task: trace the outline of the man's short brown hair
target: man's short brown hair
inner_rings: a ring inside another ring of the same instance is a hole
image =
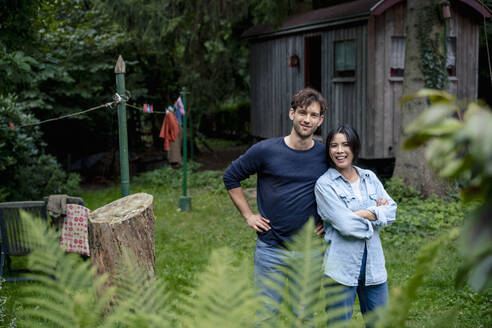
[[[320,114],[324,116],[324,112],[328,109],[328,103],[321,94],[317,91],[311,88],[304,88],[296,93],[296,94],[292,96],[291,103],[291,107],[294,111],[298,108],[302,108],[310,106],[312,103],[317,102],[320,106]]]

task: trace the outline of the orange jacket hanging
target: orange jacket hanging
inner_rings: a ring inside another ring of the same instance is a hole
[[[170,143],[174,142],[177,139],[179,131],[179,124],[173,112],[168,112],[165,116],[159,137],[164,139],[164,149],[165,151],[169,151],[170,147]]]

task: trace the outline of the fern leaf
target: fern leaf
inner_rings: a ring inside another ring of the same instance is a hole
[[[209,328],[222,327],[226,328],[237,327],[250,327],[254,324],[256,308],[256,301],[253,288],[250,277],[251,271],[246,263],[244,263],[238,267],[232,266],[235,259],[234,253],[230,249],[222,248],[212,252],[209,264],[205,271],[200,274],[194,288],[189,291],[189,295],[183,296],[179,305],[183,313],[178,317],[178,321],[185,327],[193,327]]]

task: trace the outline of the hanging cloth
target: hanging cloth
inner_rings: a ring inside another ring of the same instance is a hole
[[[177,107],[179,110],[182,116],[183,115],[185,114],[185,111],[183,103],[181,99],[181,97],[179,97],[176,102],[177,103]]]
[[[183,118],[181,113],[180,110],[178,110],[175,102],[175,105],[168,107],[173,110],[177,120],[180,126],[184,125],[183,124]]]
[[[179,126],[179,131],[177,139],[174,142],[170,143],[170,149],[167,154],[167,158],[169,163],[173,165],[182,165],[182,161],[181,150],[182,146],[183,130],[182,126]]]
[[[67,252],[75,252],[83,255],[90,256],[88,241],[88,219],[89,209],[80,205],[68,204],[66,210],[66,216],[64,219],[61,231],[60,242],[61,247]]]
[[[146,113],[153,113],[153,105],[149,104],[144,104],[143,107],[143,112]]]
[[[161,129],[159,137],[164,139],[164,150],[169,152],[170,148],[170,143],[174,142],[177,139],[179,131],[179,125],[177,120],[173,112],[169,111],[165,116]]]

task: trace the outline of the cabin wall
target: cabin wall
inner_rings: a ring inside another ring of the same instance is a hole
[[[392,43],[392,37],[405,37],[405,7],[402,2],[386,10],[382,15],[370,17],[368,24],[368,47],[369,51],[368,64],[368,92],[367,104],[368,108],[366,124],[366,133],[362,135],[362,143],[361,158],[391,158],[395,156],[395,151],[398,146],[398,139],[400,126],[399,101],[402,95],[403,77],[391,77]]]
[[[322,128],[322,134],[323,138],[327,136],[328,131],[342,123],[349,124],[355,128],[361,136],[365,133],[366,106],[367,60],[367,24],[358,24],[360,25],[342,27],[323,32],[322,37],[322,63],[323,71],[322,80],[323,88],[322,92],[328,102],[329,106],[328,112],[325,115],[325,122]],[[355,40],[356,47],[355,62],[355,77],[335,77],[335,68],[334,43],[342,40]]]
[[[323,30],[276,37],[269,39],[253,39],[250,44],[251,90],[251,134],[257,137],[266,138],[287,135],[291,129],[291,122],[288,116],[291,95],[304,87],[305,67],[305,36],[321,35],[322,93],[330,104],[322,128],[323,140],[330,129],[340,123],[349,123],[358,130],[362,143],[360,158],[371,159],[394,158],[398,143],[400,127],[400,110],[399,101],[403,93],[403,77],[391,77],[392,51],[392,37],[405,37],[406,4],[402,2],[393,6],[380,15],[370,17],[367,23],[355,23],[327,28]],[[451,19],[448,23],[448,36],[456,36],[456,77],[450,77],[448,90],[456,94],[458,98],[476,99],[478,90],[478,67],[479,27],[477,18],[461,8],[454,8]],[[334,78],[334,41],[356,39],[356,72],[354,78]],[[299,67],[289,67],[288,63],[290,55],[299,56]]]
[[[267,138],[285,135],[289,133],[292,125],[288,115],[291,96],[304,86],[304,45],[303,36],[299,35],[266,40],[250,43],[251,91],[251,134],[257,137]],[[289,56],[295,54],[301,59],[298,67],[288,67]]]
[[[479,36],[480,28],[476,17],[470,15],[466,15],[458,8],[453,8],[451,21],[448,24],[448,35],[456,36],[456,79],[451,79],[449,89],[455,93],[459,99],[476,100],[478,95],[479,51]]]
[[[380,15],[371,17],[368,22],[368,76],[366,133],[362,134],[363,142],[361,153],[361,158],[390,158],[395,157],[395,152],[397,148],[400,128],[400,106],[399,101],[403,94],[403,77],[391,77],[392,43],[392,37],[404,37],[406,25],[406,6],[403,2],[393,6]],[[454,7],[452,13],[452,18],[447,22],[448,36],[456,37],[456,77],[449,77],[448,91],[456,95],[460,99],[476,99],[478,92],[478,68],[479,26],[474,16],[469,11]]]
[[[304,54],[305,50],[304,39],[310,36],[321,35],[322,93],[330,105],[320,132],[323,139],[329,130],[339,123],[349,123],[360,132],[364,131],[365,127],[363,123],[365,119],[366,97],[365,93],[367,52],[367,32],[365,24],[348,27],[295,35],[251,43],[250,47],[251,79],[251,92],[252,106],[251,110],[252,134],[257,137],[266,138],[285,135],[290,133],[292,125],[288,116],[291,96],[296,92],[304,87],[305,63]],[[334,78],[334,41],[356,40],[356,67],[355,78]],[[290,55],[297,55],[299,59],[299,67],[288,67],[288,60]]]

